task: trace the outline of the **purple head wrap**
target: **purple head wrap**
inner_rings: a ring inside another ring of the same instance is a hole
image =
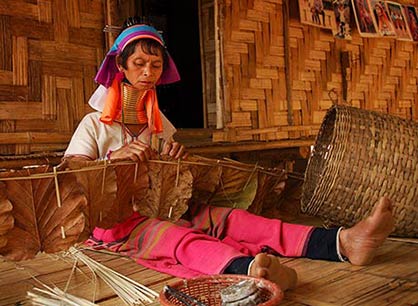
[[[153,39],[161,44],[165,49],[165,44],[161,36],[154,27],[146,25],[136,25],[127,28],[121,32],[108,52],[97,73],[95,79],[96,82],[108,88],[112,83],[116,75],[119,71],[116,62],[116,56],[120,54],[126,46],[126,45],[135,40],[147,38]],[[167,54],[168,62],[157,84],[167,84],[176,82],[180,80],[179,73],[173,60],[166,50]]]

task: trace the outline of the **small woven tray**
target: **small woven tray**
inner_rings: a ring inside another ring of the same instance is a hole
[[[208,306],[220,306],[222,301],[221,302],[220,290],[229,286],[240,282],[240,281],[249,279],[254,280],[260,288],[263,303],[257,305],[268,306],[278,305],[283,298],[283,293],[276,284],[264,279],[241,275],[231,275],[225,274],[223,275],[204,276],[185,280],[180,280],[169,286],[189,295],[199,300]],[[184,305],[183,303],[163,290],[159,296],[161,305],[171,306],[176,305]]]
[[[368,215],[381,196],[387,195],[394,203],[395,228],[393,235],[404,237],[418,237],[418,126],[416,122],[406,120],[393,116],[346,106],[332,106],[325,117],[316,140],[315,146],[307,166],[301,201],[303,212],[323,218],[326,223],[347,226],[351,226]]]

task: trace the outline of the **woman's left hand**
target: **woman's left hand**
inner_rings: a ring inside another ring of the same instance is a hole
[[[183,159],[187,157],[188,155],[184,146],[177,142],[165,142],[164,145],[161,155],[168,155],[176,159],[182,158]]]

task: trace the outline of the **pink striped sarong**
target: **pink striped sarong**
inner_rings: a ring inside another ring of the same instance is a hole
[[[103,247],[130,257],[143,266],[179,277],[189,278],[205,274],[220,274],[234,259],[245,256],[254,256],[259,253],[267,250],[275,254],[292,257],[302,256],[313,227],[285,223],[277,219],[270,219],[254,215],[244,210],[218,207],[204,206],[197,208],[193,208],[191,221],[180,220],[176,223],[145,217],[135,213],[126,221],[109,230],[95,229],[92,236],[86,243],[96,248]]]

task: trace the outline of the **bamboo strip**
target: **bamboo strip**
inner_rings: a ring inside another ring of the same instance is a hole
[[[57,287],[51,288],[45,285],[44,286],[48,289],[46,290],[40,289],[35,287],[33,290],[34,292],[29,291],[27,294],[31,301],[33,305],[40,306],[54,306],[58,305],[79,306],[91,306],[98,305],[89,301],[75,296],[65,292],[58,288]]]
[[[69,254],[86,265],[113,289],[118,296],[127,304],[133,306],[139,303],[145,305],[145,303],[151,303],[159,296],[156,292],[145,286],[113,270],[94,260],[77,249],[72,246],[69,251]]]
[[[105,160],[104,163],[93,166],[86,167],[78,169],[70,170],[56,170],[60,168],[60,165],[53,167],[53,172],[45,173],[31,174],[27,176],[23,176],[9,177],[0,178],[0,181],[23,180],[30,179],[53,178],[56,180],[56,188],[58,185],[57,176],[60,174],[75,173],[98,170],[103,170],[107,168],[107,167],[125,165],[134,165],[138,163],[131,161],[115,161],[110,162]],[[220,160],[216,160],[218,161],[209,163],[201,162],[195,162],[184,160],[180,163],[192,165],[209,166],[209,167],[216,166],[220,166],[230,168],[247,172],[253,172],[253,165],[249,165],[245,166],[247,164],[233,165],[230,163]],[[256,165],[257,171],[273,176],[280,177],[284,175],[284,173],[279,174],[269,171],[262,167]],[[148,160],[149,163],[166,164],[177,166],[179,166],[179,162],[177,161]],[[59,195],[59,191],[57,187],[57,196]]]
[[[56,192],[57,204],[58,207],[61,207],[61,199],[59,187],[58,178],[57,166],[53,167],[53,173],[55,188]],[[64,238],[63,239],[65,238],[65,233],[63,234]]]

